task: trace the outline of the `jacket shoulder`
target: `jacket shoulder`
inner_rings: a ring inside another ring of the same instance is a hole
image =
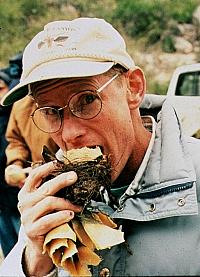
[[[191,157],[193,164],[196,175],[197,191],[198,197],[198,201],[200,201],[200,139],[196,139],[196,138],[191,137],[187,139],[187,143]]]

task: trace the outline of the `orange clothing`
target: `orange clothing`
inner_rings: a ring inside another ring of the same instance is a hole
[[[30,166],[30,162],[37,162],[43,160],[41,155],[43,146],[45,145],[54,153],[58,150],[58,146],[52,140],[49,135],[39,130],[34,124],[30,116],[36,108],[35,101],[28,96],[26,97],[16,102],[13,106],[10,116],[7,128],[6,134],[6,138],[9,143],[6,149],[7,163],[8,165],[14,163],[22,165],[23,167]]]

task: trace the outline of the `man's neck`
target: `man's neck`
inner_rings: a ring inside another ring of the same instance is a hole
[[[152,133],[146,130],[145,131],[143,134],[143,139],[139,141],[136,142],[137,147],[134,150],[128,160],[124,168],[118,178],[114,181],[113,186],[115,187],[119,187],[129,185],[133,180],[141,164],[144,157],[150,141]]]

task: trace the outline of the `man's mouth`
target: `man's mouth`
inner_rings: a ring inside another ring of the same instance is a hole
[[[94,145],[90,146],[85,146],[92,149],[95,149],[99,147],[102,153],[103,154],[104,154],[103,147],[104,146],[98,145]]]

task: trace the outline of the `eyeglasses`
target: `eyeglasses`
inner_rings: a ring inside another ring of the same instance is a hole
[[[71,113],[78,118],[84,119],[86,120],[91,119],[97,116],[100,112],[102,108],[102,101],[99,94],[115,79],[121,74],[118,73],[115,75],[97,90],[86,90],[79,92],[75,94],[69,99],[68,104],[61,108],[48,107],[41,107],[36,109],[31,115],[31,117],[35,125],[41,130],[46,133],[54,133],[58,132],[61,128],[63,120],[64,114],[64,109],[68,107]]]

